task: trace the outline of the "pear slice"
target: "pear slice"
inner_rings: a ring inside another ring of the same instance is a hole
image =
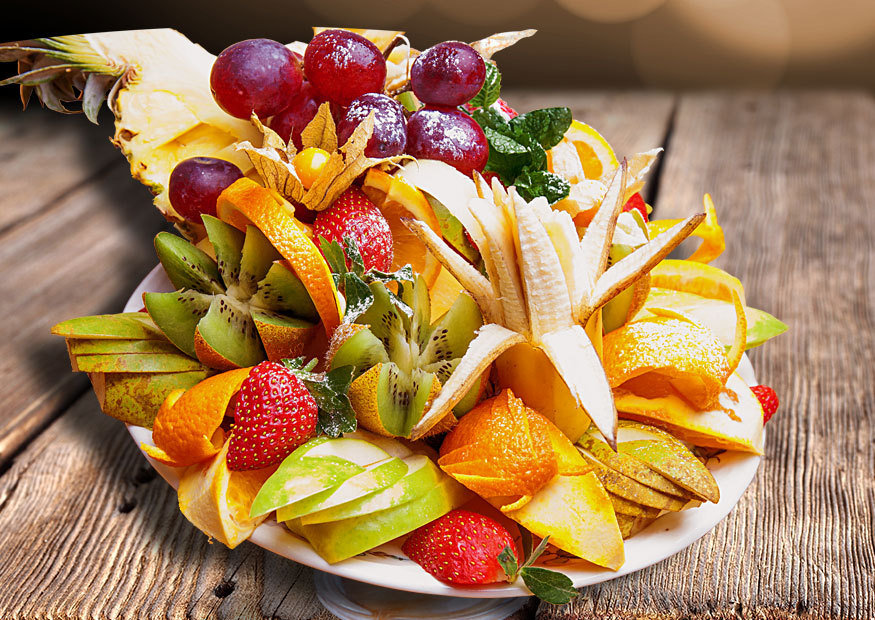
[[[685,489],[675,484],[635,458],[622,453],[614,452],[611,448],[592,433],[588,433],[578,442],[605,466],[618,472],[646,486],[662,492],[681,497],[687,497],[691,494]]]
[[[637,517],[645,517],[654,518],[660,514],[660,509],[646,506],[630,501],[612,493],[608,492],[608,495],[616,513],[628,516]]]
[[[617,516],[617,520],[623,539],[629,538],[647,527],[654,519],[654,517],[648,517],[644,516],[640,517],[636,517],[618,513]]]
[[[582,448],[581,452],[588,462],[594,466],[596,475],[608,491],[630,501],[654,508],[676,512],[682,510],[689,500],[660,492],[641,484],[617,471],[607,468],[592,455]]]
[[[170,373],[203,370],[204,366],[196,359],[177,353],[132,353],[124,355],[109,354],[105,355],[78,355],[74,357],[75,364],[74,371],[101,373],[126,372],[131,373]]]
[[[156,414],[168,394],[175,390],[184,390],[192,387],[207,377],[206,370],[183,372],[161,373],[89,373],[89,377],[103,413],[129,424],[151,428]]]
[[[83,338],[112,340],[116,339],[157,340],[166,340],[165,336],[152,320],[148,314],[137,312],[132,312],[112,315],[99,315],[80,317],[61,322],[51,328],[51,334],[74,339]]]
[[[70,355],[121,355],[135,353],[155,354],[160,353],[179,353],[179,349],[167,340],[112,339],[68,338],[67,343]]]

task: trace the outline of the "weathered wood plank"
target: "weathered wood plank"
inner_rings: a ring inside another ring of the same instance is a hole
[[[83,117],[69,118],[41,108],[35,103],[24,113],[7,98],[0,101],[0,189],[0,232],[52,206],[68,192],[86,182],[109,165],[118,164],[121,155],[109,142],[112,131],[111,114],[103,114],[101,127],[96,127]]]
[[[726,94],[687,95],[681,100],[664,167],[656,209],[664,216],[687,214],[700,207],[703,192],[712,193],[727,237],[727,251],[716,264],[736,273],[746,286],[748,303],[776,314],[790,325],[790,331],[751,355],[761,382],[774,386],[783,404],[768,429],[766,456],[758,477],[728,518],[700,542],[657,566],[604,585],[584,589],[579,600],[563,608],[540,607],[540,619],[576,618],[605,620],[619,618],[735,620],[739,618],[875,618],[875,542],[872,535],[875,518],[875,299],[875,227],[869,206],[875,187],[875,103],[868,93],[746,95]]]
[[[34,433],[86,388],[84,376],[70,374],[62,340],[50,335],[48,329],[55,323],[70,317],[120,309],[129,291],[156,261],[150,240],[163,224],[163,220],[151,205],[149,192],[129,177],[125,160],[116,154],[118,163],[100,172],[88,182],[63,191],[61,196],[26,220],[8,229],[0,237],[0,290],[5,291],[0,301],[0,314],[5,318],[0,333],[0,371],[4,378],[0,391],[0,465]],[[79,156],[73,149],[55,163],[59,169],[75,165]],[[30,172],[31,183],[36,186],[54,170]],[[15,206],[5,192],[0,199],[0,213]],[[50,149],[50,144],[33,147],[37,150]]]

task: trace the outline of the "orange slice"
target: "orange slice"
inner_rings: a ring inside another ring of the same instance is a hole
[[[483,497],[531,497],[558,473],[557,459],[554,454],[548,420],[522,403],[510,390],[504,390],[501,394],[480,404],[464,416],[446,438],[441,446],[439,466],[458,481]]]
[[[690,260],[664,259],[650,273],[650,279],[652,287],[692,293],[706,298],[732,302],[734,291],[744,305],[745,295],[743,286],[739,279],[716,267],[703,263]]]
[[[181,478],[178,489],[178,499],[180,510],[192,524],[212,538],[216,539],[232,549],[248,538],[257,526],[266,519],[268,514],[254,519],[249,517],[252,502],[266,479],[275,471],[276,467],[248,471],[234,472],[228,470],[226,460],[228,442],[211,460],[186,469]]]
[[[419,239],[404,225],[402,218],[413,218],[423,221],[436,233],[440,234],[439,222],[430,204],[422,192],[402,178],[390,175],[377,168],[370,168],[365,177],[362,189],[367,196],[380,210],[388,222],[393,238],[393,262],[392,269],[398,269],[408,264],[425,279],[428,286],[434,285],[441,270],[440,264]]]
[[[232,398],[239,390],[242,383],[249,374],[249,367],[222,373],[206,379],[185,391],[175,390],[168,395],[156,415],[152,435],[154,446],[144,444],[140,445],[148,455],[162,463],[176,467],[183,467],[204,461],[218,453],[225,438],[220,427]]]
[[[726,379],[731,373],[731,367],[723,345],[709,329],[688,319],[672,316],[655,316],[630,323],[604,336],[604,366],[612,389],[620,388],[646,398],[655,398],[679,394],[699,410],[716,406]]]
[[[306,227],[294,217],[294,208],[277,193],[267,189],[246,177],[237,181],[222,192],[217,202],[217,213],[221,219],[241,230],[245,231],[247,225],[255,225],[287,261],[287,265],[303,283],[315,306],[322,321],[325,332],[330,336],[339,324],[342,316],[342,304],[328,265],[317,247],[308,236]]]
[[[710,195],[705,193],[703,201],[706,217],[690,235],[698,237],[703,241],[688,260],[703,263],[709,263],[720,255],[725,249],[725,240],[723,231],[717,220],[716,210]],[[670,228],[681,221],[676,219],[658,219],[648,222],[648,231],[651,239],[660,233]]]
[[[448,270],[441,269],[435,283],[431,286],[429,290],[431,305],[431,313],[433,317],[440,317],[450,308],[464,289]]]
[[[579,121],[573,120],[563,140],[572,143],[577,151],[584,174],[587,179],[600,181],[604,183],[609,182],[612,175],[619,165],[615,152],[605,138],[596,130],[592,127]],[[552,171],[552,160],[548,150],[548,165]]]

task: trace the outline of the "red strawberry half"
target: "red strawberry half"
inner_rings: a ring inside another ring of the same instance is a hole
[[[389,224],[379,210],[359,188],[351,187],[346,191],[328,208],[317,215],[313,224],[313,233],[318,245],[319,238],[323,237],[329,241],[335,241],[343,247],[345,235],[354,239],[362,256],[365,269],[373,268],[383,271],[389,271],[392,265],[393,255],[393,241]]]
[[[634,209],[640,212],[645,222],[648,222],[648,217],[646,204],[642,196],[636,192],[626,202],[622,210],[624,213]]]
[[[262,362],[251,369],[236,397],[234,409],[234,418],[227,457],[228,469],[235,471],[258,469],[279,463],[297,447],[314,435],[318,414],[317,403],[302,381],[282,365],[274,362]]]
[[[496,558],[507,545],[519,556],[515,543],[509,532],[495,520],[480,514],[465,510],[453,510],[442,517],[414,531],[401,547],[407,556],[439,580],[459,584],[482,584],[506,581],[508,577]]]
[[[763,423],[768,422],[776,411],[779,405],[779,401],[776,393],[774,389],[766,385],[752,386],[751,390],[757,397],[763,409]]]

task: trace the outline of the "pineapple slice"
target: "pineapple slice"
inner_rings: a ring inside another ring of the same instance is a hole
[[[34,90],[43,105],[57,112],[72,113],[64,104],[81,100],[82,111],[95,124],[101,106],[107,102],[115,117],[115,134],[113,140],[130,162],[132,176],[147,186],[155,196],[154,203],[164,216],[194,242],[205,236],[203,228],[185,221],[170,205],[167,190],[170,173],[179,161],[194,156],[213,156],[233,162],[246,174],[254,168],[246,155],[234,149],[237,142],[247,140],[260,144],[260,132],[248,122],[231,117],[214,102],[208,83],[214,56],[173,29],[155,29],[66,36],[0,44],[0,61],[17,61],[19,74],[1,82],[0,85],[20,84],[22,101],[26,105]]]

